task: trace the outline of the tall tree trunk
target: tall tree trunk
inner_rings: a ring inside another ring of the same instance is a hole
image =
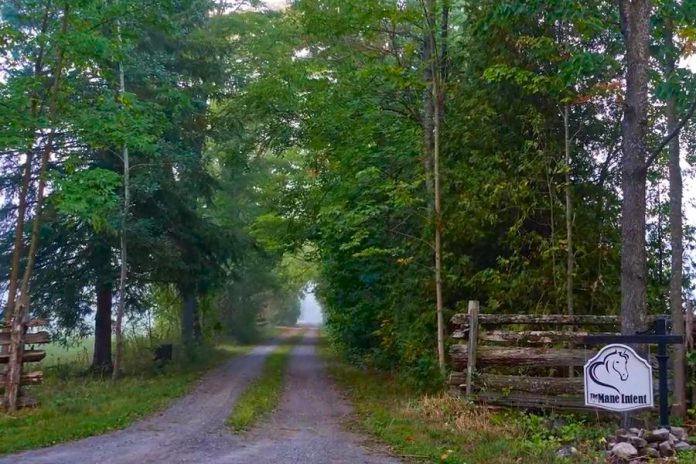
[[[200,342],[203,336],[202,329],[203,325],[201,309],[199,301],[201,301],[203,297],[202,295],[198,295],[194,300],[193,317],[193,336],[196,341]]]
[[[25,266],[18,295],[15,299],[14,309],[11,322],[11,338],[9,348],[9,357],[6,375],[5,404],[8,412],[12,413],[17,410],[24,349],[24,322],[29,311],[30,297],[30,286],[40,235],[40,228],[42,216],[42,210],[45,197],[46,173],[52,150],[54,131],[50,129],[45,141],[39,167],[39,175],[34,215],[30,237],[30,243]],[[47,117],[49,123],[53,123],[57,110],[58,96],[63,69],[64,49],[61,45],[58,51],[50,97],[50,102]],[[67,33],[69,21],[69,5],[66,1],[63,10],[60,35],[64,37]]]
[[[45,194],[46,174],[53,142],[53,130],[47,136],[40,163],[38,188],[35,210],[30,237],[30,245],[16,304],[15,304],[11,327],[11,342],[9,348],[9,358],[6,379],[7,377],[6,398],[5,403],[9,412],[15,412],[17,408],[17,401],[19,394],[20,381],[22,372],[22,361],[24,349],[24,323],[29,312],[31,282],[39,240]]]
[[[125,310],[128,262],[127,253],[127,233],[128,217],[130,209],[130,167],[128,146],[125,142],[122,148],[123,176],[123,202],[122,209],[120,241],[121,256],[119,286],[119,296],[115,327],[116,350],[114,361],[112,376],[112,380],[116,381],[120,377],[123,361],[124,349],[123,321]],[[125,93],[125,76],[123,63],[119,62],[118,68],[119,74],[119,94],[122,100]],[[117,22],[118,43],[122,44],[120,24]]]
[[[660,298],[664,298],[668,293],[667,285],[665,283],[665,271],[664,267],[665,253],[665,247],[663,231],[664,226],[665,214],[664,210],[662,207],[662,194],[660,181],[656,182],[654,201],[657,211],[657,223],[656,228],[657,238],[656,236],[657,247],[656,274],[657,286]],[[664,175],[664,170],[660,168],[659,176],[661,179]]]
[[[191,345],[194,339],[194,329],[196,313],[196,299],[195,292],[188,290],[180,291],[182,300],[181,327],[181,335],[182,343],[187,346]]]
[[[682,295],[683,250],[682,197],[682,176],[680,164],[680,147],[679,136],[675,135],[669,143],[669,180],[671,266],[669,298],[673,332],[678,335],[684,335],[684,321]],[[685,347],[681,345],[675,345],[673,358],[674,388],[673,410],[675,415],[683,418],[686,413],[686,380]],[[674,77],[676,61],[678,57],[678,52],[673,41],[673,25],[672,18],[668,17],[665,21],[665,43],[667,51],[666,70],[666,79]],[[678,125],[677,108],[677,100],[674,89],[667,102],[667,132],[671,133]]]
[[[442,283],[442,229],[443,231],[441,204],[440,179],[440,113],[442,105],[442,97],[439,79],[435,78],[433,90],[435,100],[434,115],[434,140],[433,163],[435,229],[435,270],[436,304],[437,341],[438,359],[438,365],[441,371],[444,375],[446,369],[445,365],[444,318]]]
[[[445,91],[444,86],[447,78],[448,58],[449,0],[441,0],[440,50],[438,60],[433,87],[435,104],[434,119],[434,160],[433,164],[436,226],[435,254],[436,264],[436,295],[438,362],[441,373],[445,374],[446,370],[445,361],[445,333],[444,310],[442,273],[443,263],[442,241],[443,227],[441,200],[441,159],[440,154],[442,126],[445,110]]]
[[[573,237],[573,215],[574,215],[571,189],[572,185],[571,172],[572,164],[569,129],[569,105],[566,104],[564,110],[564,131],[565,168],[566,170],[565,175],[566,229],[567,253],[566,286],[566,313],[570,315],[574,314],[573,288],[574,284],[574,266],[575,262],[574,258]]]
[[[450,4],[449,0],[441,0],[442,2],[441,10],[440,39],[439,68],[439,76],[441,84],[444,85],[448,80],[448,70],[449,66],[448,59],[448,54],[449,46],[448,42],[449,36],[449,26]],[[444,118],[444,100],[440,113],[440,118]],[[440,93],[444,96],[444,90]]]
[[[432,63],[434,59],[435,50],[434,35],[430,29],[429,20],[427,11],[432,11],[426,9],[425,28],[423,38],[423,49],[421,58],[423,65],[423,77],[426,87],[423,96],[423,110],[421,123],[423,131],[423,163],[427,201],[427,207],[428,217],[432,219],[434,212],[434,195],[433,170],[434,132],[434,119],[435,105],[433,87],[434,83],[433,68]]]
[[[566,237],[567,252],[566,261],[566,312],[569,316],[574,314],[574,301],[573,297],[574,277],[574,263],[575,265],[573,242],[573,219],[574,213],[572,199],[572,181],[571,172],[572,168],[571,147],[569,120],[569,105],[565,104],[563,113],[564,133],[564,152],[565,174],[565,199]],[[568,372],[569,377],[574,377],[574,367],[569,365]],[[570,326],[569,331],[574,330]]]
[[[29,132],[29,146],[27,150],[20,189],[18,196],[17,215],[17,221],[11,259],[6,308],[4,315],[5,321],[11,322],[15,307],[20,271],[20,261],[23,250],[23,242],[24,228],[26,220],[27,202],[31,180],[32,169],[34,154],[35,130],[33,127]],[[33,73],[33,79],[37,80],[43,73],[43,62],[45,43],[42,41],[37,52]],[[30,112],[30,118],[33,122],[37,118],[40,106],[38,93],[35,89],[32,93]],[[50,4],[47,5],[40,29],[41,34],[45,34],[48,27]]]
[[[621,330],[622,334],[631,334],[644,329],[647,312],[647,270],[645,245],[646,207],[646,139],[648,119],[649,21],[651,4],[649,0],[619,0],[621,27],[626,49],[626,87],[622,128],[622,183],[623,197],[622,201],[621,276],[621,307],[620,312]]]
[[[124,347],[123,322],[125,311],[126,298],[127,276],[127,219],[129,212],[130,195],[129,188],[129,155],[127,145],[123,146],[123,165],[124,195],[122,212],[120,240],[121,256],[119,284],[119,296],[115,326],[116,352],[115,351],[112,379],[117,380],[120,376],[123,363]]]
[[[92,365],[93,370],[104,374],[111,373],[113,368],[112,355],[112,320],[111,322],[113,292],[111,284],[102,284],[97,290],[97,308],[95,318],[95,330],[94,351]]]
[[[424,77],[426,84],[426,93],[424,97],[424,112],[423,119],[424,141],[424,160],[426,172],[426,186],[429,192],[429,211],[435,225],[434,246],[436,305],[436,320],[438,364],[440,370],[444,375],[446,368],[445,364],[444,333],[444,308],[442,286],[442,229],[440,179],[440,132],[442,115],[444,107],[444,95],[442,87],[442,75],[445,70],[445,56],[440,56],[437,50],[437,41],[436,0],[426,0],[424,4],[425,25],[423,53]],[[442,22],[440,30],[441,41],[445,42],[447,38],[448,21],[449,13],[448,2],[443,2],[441,14]],[[442,51],[446,54],[446,46],[442,43]]]

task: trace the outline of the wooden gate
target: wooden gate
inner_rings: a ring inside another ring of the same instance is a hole
[[[470,300],[467,314],[457,314],[451,319],[455,329],[452,335],[456,342],[451,346],[450,353],[453,370],[449,380],[450,385],[459,392],[463,392],[480,402],[488,404],[529,408],[554,408],[576,410],[590,409],[584,406],[582,366],[597,352],[597,347],[583,347],[583,338],[589,335],[614,335],[618,333],[619,321],[617,316],[573,315],[486,314],[480,313],[478,302]]]

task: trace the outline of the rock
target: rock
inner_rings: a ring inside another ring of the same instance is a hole
[[[677,427],[673,426],[670,431],[677,439],[681,441],[686,440],[686,430],[682,427]]]
[[[567,458],[577,454],[578,450],[574,447],[569,445],[565,446],[564,446],[558,450],[557,449],[556,456],[559,458]]]
[[[653,443],[649,443],[648,446],[649,447],[653,449],[657,450],[659,445],[657,442],[651,442]]]
[[[674,446],[674,448],[677,452],[690,450],[693,448],[689,443],[682,441],[678,441]]]
[[[625,442],[620,442],[613,446],[611,450],[611,454],[616,457],[627,461],[638,456],[638,451],[634,446],[629,443]]]
[[[617,434],[616,437],[616,441],[619,442],[629,442],[632,437],[628,434]]]
[[[659,444],[659,451],[661,456],[664,457],[669,457],[673,456],[675,452],[673,447],[671,443],[668,441],[664,441]]]
[[[651,431],[647,431],[643,437],[646,441],[651,442],[659,442],[668,441],[670,433],[669,430],[662,428],[659,429],[656,429]]]
[[[567,425],[567,421],[563,418],[555,418],[551,421],[550,428],[553,430],[561,428],[566,426]]]
[[[640,450],[640,455],[645,456],[651,458],[658,458],[660,457],[660,453],[655,448],[647,447]]]
[[[631,444],[638,449],[643,448],[647,446],[647,442],[645,439],[635,436],[629,436],[628,440],[627,441]]]
[[[636,436],[641,437],[643,432],[641,429],[635,428],[630,428],[628,432],[633,435]]]
[[[681,440],[678,440],[676,436],[670,433],[668,439],[672,445],[675,445],[676,443],[680,441]]]

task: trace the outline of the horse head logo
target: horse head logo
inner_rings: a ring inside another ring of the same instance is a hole
[[[620,390],[614,385],[619,381],[623,382],[627,380],[629,376],[628,367],[629,356],[625,350],[615,349],[606,355],[601,359],[592,363],[589,368],[589,377],[597,384],[609,388],[620,394]]]
[[[627,368],[629,356],[625,351],[621,352],[617,350],[618,356],[613,356],[610,361],[611,369],[615,372],[619,374],[621,381],[626,381],[628,377],[628,373]]]

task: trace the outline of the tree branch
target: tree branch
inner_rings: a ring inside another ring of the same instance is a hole
[[[682,119],[667,136],[665,136],[655,150],[651,153],[646,162],[646,167],[650,167],[654,162],[659,155],[662,150],[667,146],[672,139],[678,135],[681,130],[693,115],[696,110],[696,97],[692,102],[690,107],[686,114]]]
[[[609,175],[609,170],[611,163],[614,159],[614,157],[618,155],[620,151],[620,145],[608,153],[606,158],[601,167],[597,180],[597,186],[602,187],[606,179]]]
[[[402,236],[426,245],[426,246],[432,250],[434,250],[434,246],[431,243],[424,239],[398,230],[393,228],[389,228],[389,232]]]

